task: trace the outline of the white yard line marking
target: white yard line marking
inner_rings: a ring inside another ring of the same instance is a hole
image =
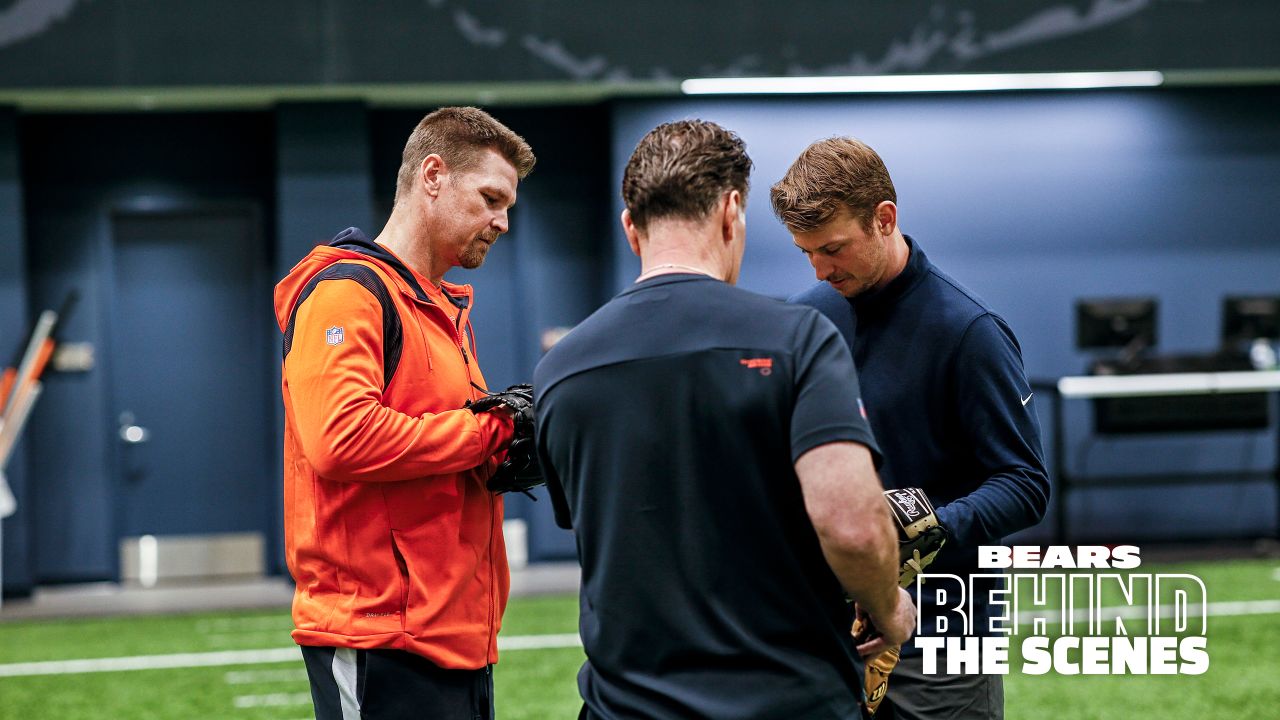
[[[185,668],[261,664],[301,661],[301,654],[297,647],[254,650],[226,651],[164,655],[152,655],[106,658],[0,664],[0,677],[10,677]],[[525,650],[579,647],[581,643],[577,634],[550,634],[543,635],[499,637],[499,650]]]
[[[301,693],[272,693],[268,694],[236,696],[233,700],[234,707],[241,709],[261,707],[279,707],[283,706],[308,705],[312,704],[312,697],[309,691]]]
[[[1273,570],[1272,579],[1276,581],[1280,581],[1280,567],[1278,567]]]
[[[581,647],[581,637],[576,633],[568,633],[564,634],[551,634],[498,637],[498,649],[509,651]]]
[[[301,654],[297,647],[271,649],[122,657],[0,664],[0,677],[19,677],[28,676],[225,666],[294,662],[301,662]],[[541,635],[509,636],[499,638],[499,649],[507,651],[568,648],[581,646],[580,638],[575,634],[545,634]],[[1230,616],[1272,614],[1280,613],[1280,599],[1263,601],[1215,602],[1208,604],[1208,615],[1213,616]],[[1145,608],[1118,607],[1101,609],[1105,615],[1145,617]],[[1172,606],[1160,606],[1161,616],[1168,616],[1172,611]],[[1051,621],[1060,616],[1048,612],[1039,616]],[[1019,613],[1020,622],[1035,616],[1029,613]],[[1193,614],[1199,611],[1199,605],[1190,605],[1187,610]],[[1076,613],[1079,618],[1088,619],[1083,610]]]
[[[8,677],[166,669],[225,666],[287,662],[302,662],[300,650],[296,646],[287,648],[139,656],[18,663],[0,665],[0,677]]]

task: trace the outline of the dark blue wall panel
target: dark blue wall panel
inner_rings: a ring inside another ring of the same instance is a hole
[[[21,118],[31,308],[55,307],[70,289],[78,290],[81,300],[61,335],[66,341],[91,343],[96,349],[96,367],[87,373],[51,374],[29,430],[29,466],[32,519],[32,572],[37,583],[114,579],[117,568],[116,526],[112,513],[115,495],[113,434],[115,426],[108,379],[111,318],[111,214],[118,210],[147,211],[225,202],[258,206],[261,217],[272,217],[274,164],[271,117],[263,113],[234,114],[32,115]],[[246,353],[260,353],[263,363],[274,357],[268,348],[246,348]],[[263,228],[264,242],[273,242],[270,226]],[[157,388],[158,392],[180,393],[180,389]]]
[[[24,348],[30,323],[26,301],[25,251],[22,192],[19,159],[19,141],[17,115],[11,108],[0,107],[0,366],[7,367],[17,353]],[[3,580],[2,590],[18,593],[24,592],[31,584],[28,537],[31,509],[27,492],[26,451],[27,443],[20,441],[4,471],[19,504],[16,514],[0,521],[0,553],[0,570]]]
[[[276,276],[281,277],[316,245],[327,243],[340,231],[351,226],[361,227],[373,237],[378,229],[369,227],[372,217],[371,159],[367,111],[361,103],[331,103],[327,104],[285,104],[276,109],[276,152],[278,156],[277,196],[278,200],[277,230],[279,245]]]
[[[275,151],[278,157],[276,182],[277,212],[275,220],[278,242],[272,277],[276,280],[281,278],[316,245],[327,243],[340,231],[351,226],[359,227],[373,237],[379,228],[369,226],[373,219],[370,137],[367,109],[360,103],[299,104],[283,104],[276,109]],[[271,571],[285,572],[282,530],[273,540],[270,561]],[[277,447],[283,448],[283,407],[278,392],[274,404]],[[283,486],[280,482],[273,497],[277,508],[276,517],[283,518]],[[274,387],[280,388],[280,369],[277,361],[273,371]],[[277,455],[276,477],[282,477],[282,450]],[[280,336],[275,334],[274,338],[277,360]]]
[[[615,120],[614,188],[637,139],[659,122],[695,115],[717,121],[741,134],[756,164],[748,209],[748,243],[741,285],[763,293],[784,297],[814,281],[811,269],[769,209],[768,191],[808,142],[833,135],[853,135],[875,147],[885,159],[898,190],[901,226],[918,240],[938,265],[986,299],[1008,319],[1020,339],[1028,373],[1039,378],[1082,373],[1088,358],[1074,349],[1073,304],[1081,296],[1154,295],[1160,299],[1160,352],[1209,352],[1218,346],[1220,299],[1227,294],[1280,293],[1280,124],[1280,88],[933,96],[701,100],[620,103]],[[1258,485],[1091,491],[1074,497],[1071,506],[1097,530],[1127,537],[1140,513],[1149,534],[1205,535],[1205,527],[1185,521],[1189,508],[1213,514],[1215,529],[1228,533],[1274,532],[1276,504],[1271,486]],[[1263,432],[1122,440],[1090,438],[1086,404],[1076,401],[1069,412],[1069,465],[1076,473],[1145,473],[1267,467],[1276,461],[1273,437]],[[639,268],[615,225],[612,282],[616,290],[631,282]],[[1043,426],[1049,431],[1048,403],[1039,403]],[[1149,507],[1154,492],[1163,492],[1158,507]]]
[[[1079,296],[1153,294],[1161,300],[1161,351],[1207,351],[1217,343],[1219,299],[1227,293],[1280,293],[1280,213],[1273,202],[1280,189],[1280,89],[1254,89],[751,100],[629,101],[606,107],[501,109],[494,114],[532,142],[540,164],[521,185],[510,233],[497,243],[483,269],[449,275],[476,287],[475,326],[482,365],[493,387],[527,380],[540,355],[540,335],[551,327],[574,325],[633,279],[638,267],[617,226],[619,175],[637,139],[657,122],[693,115],[717,120],[744,135],[757,166],[748,209],[749,240],[742,286],[781,297],[812,282],[808,266],[768,208],[768,188],[810,140],[840,133],[862,137],[882,152],[898,184],[902,224],[946,270],[998,307],[1019,334],[1030,375],[1048,377],[1081,372],[1088,358],[1072,348],[1072,303]],[[88,373],[51,375],[27,433],[25,479],[20,455],[9,472],[23,492],[24,519],[5,523],[8,578],[52,582],[115,577],[113,491],[108,364],[111,212],[215,202],[250,202],[261,207],[273,278],[280,276],[314,245],[353,223],[376,235],[389,212],[402,145],[414,124],[430,109],[371,112],[359,104],[285,105],[274,114],[0,115],[0,231],[0,324],[1,353],[13,352],[33,310],[55,306],[72,287],[83,297],[62,337],[97,346],[99,367]],[[1275,496],[1266,484],[1159,489],[1161,503],[1152,504],[1153,488],[1090,491],[1073,497],[1072,508],[1102,532],[1127,538],[1203,534],[1206,511],[1224,533],[1273,533]],[[1275,461],[1274,441],[1265,433],[1118,441],[1090,436],[1088,405],[1070,405],[1068,463],[1078,474],[1264,468]],[[509,500],[509,515],[527,519],[532,559],[572,557],[572,536],[553,527],[547,502]],[[272,342],[263,362],[278,363],[278,343]]]

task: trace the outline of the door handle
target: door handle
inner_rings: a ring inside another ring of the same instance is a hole
[[[135,418],[132,412],[126,411],[119,415],[119,423],[118,436],[125,444],[140,444],[148,441],[150,436],[149,430],[135,423]]]

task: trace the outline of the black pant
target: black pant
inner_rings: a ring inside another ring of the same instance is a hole
[[[592,712],[584,702],[577,720],[603,720],[600,716]],[[865,719],[871,717],[866,714],[866,710],[864,706],[860,705],[860,709],[859,718]],[[855,720],[851,718],[850,720]]]
[[[357,650],[342,648],[303,646],[302,652],[308,673],[317,720],[494,720],[492,668],[487,667],[476,670],[458,670],[442,669],[421,656],[398,650]]]
[[[904,655],[890,676],[887,698],[876,713],[875,720],[1004,720],[1003,680],[1001,675],[924,675],[923,670],[923,654]],[[938,652],[939,666],[945,668],[945,653]]]

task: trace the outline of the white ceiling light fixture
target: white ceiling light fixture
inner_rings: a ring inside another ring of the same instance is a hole
[[[1116,71],[1108,72],[1019,73],[904,75],[725,78],[696,78],[681,82],[682,93],[690,95],[725,94],[795,94],[963,92],[1153,87],[1163,85],[1164,75],[1157,71]]]

